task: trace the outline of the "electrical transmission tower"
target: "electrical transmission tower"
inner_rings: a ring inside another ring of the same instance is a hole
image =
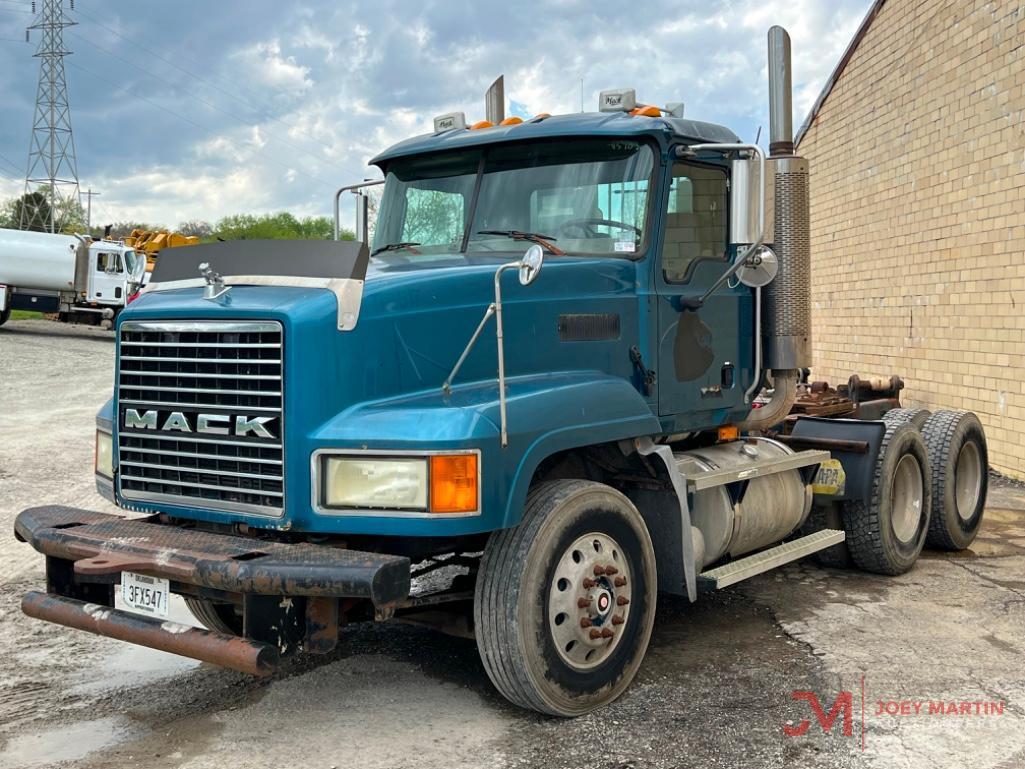
[[[36,104],[29,150],[24,196],[22,200],[20,228],[59,233],[70,216],[80,211],[80,194],[76,158],[63,57],[70,54],[63,43],[63,29],[75,24],[65,13],[63,0],[39,0],[41,8],[29,30],[38,30],[41,36],[35,56],[41,61]]]

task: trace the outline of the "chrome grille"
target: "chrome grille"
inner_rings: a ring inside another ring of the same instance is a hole
[[[282,515],[284,498],[282,326],[276,322],[131,321],[121,324],[118,366],[118,471],[121,494],[125,500],[172,503],[219,510]]]

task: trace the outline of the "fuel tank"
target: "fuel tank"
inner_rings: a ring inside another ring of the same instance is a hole
[[[790,470],[748,480],[736,502],[726,486],[704,489],[694,494],[691,509],[691,520],[695,543],[695,556],[699,569],[715,562],[727,555],[737,557],[777,543],[789,535],[803,523],[810,510],[812,499],[812,488],[805,483],[799,470]],[[686,474],[688,465],[694,472],[751,468],[793,453],[789,447],[770,439],[758,437],[676,453]]]

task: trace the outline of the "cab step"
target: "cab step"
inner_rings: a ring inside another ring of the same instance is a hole
[[[845,540],[845,531],[839,530],[825,529],[756,553],[704,572],[698,574],[698,587],[704,590],[720,589],[832,546],[841,543]]]

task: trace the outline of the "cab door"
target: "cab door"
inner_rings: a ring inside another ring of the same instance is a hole
[[[658,297],[658,414],[681,430],[706,427],[725,422],[729,412],[743,405],[744,389],[751,382],[752,291],[741,285],[723,285],[697,310],[686,309],[685,300],[699,298],[725,270],[733,254],[729,242],[729,187],[728,166],[690,161],[673,163],[668,193],[663,202],[663,236],[655,278]]]
[[[92,250],[90,255],[91,265],[89,290],[87,294],[88,301],[103,304],[123,304],[125,300],[124,294],[126,283],[125,264],[121,253],[115,249],[105,250]]]

